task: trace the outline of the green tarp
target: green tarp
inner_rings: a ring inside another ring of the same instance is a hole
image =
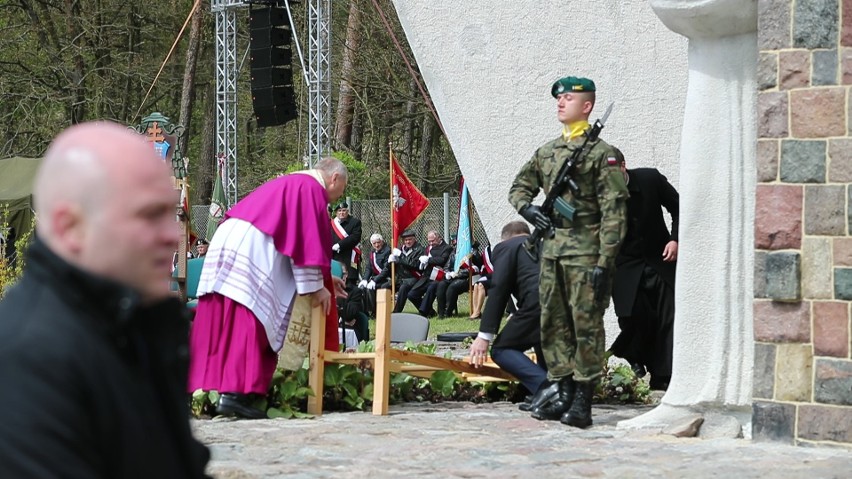
[[[15,157],[6,159],[0,159],[0,209],[7,208],[9,215],[9,225],[12,229],[16,238],[29,231],[32,223],[33,215],[32,191],[35,174],[41,162],[41,158],[30,158]]]

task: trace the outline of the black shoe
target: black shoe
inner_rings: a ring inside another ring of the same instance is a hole
[[[575,393],[575,383],[572,376],[562,377],[555,385],[559,388],[555,395],[551,397],[549,401],[544,402],[537,407],[531,409],[531,417],[540,420],[558,420],[568,410],[572,403]]]
[[[592,425],[592,416],[591,412],[592,402],[592,397],[594,393],[595,385],[593,382],[583,382],[581,383],[576,383],[576,391],[571,406],[562,416],[560,420],[561,423],[575,427],[585,429]]]
[[[531,411],[534,409],[538,408],[551,401],[559,392],[559,382],[555,382],[548,384],[543,384],[538,390],[535,395],[531,395],[526,397],[524,402],[519,405],[519,410],[524,411]]]
[[[644,377],[646,375],[647,371],[644,365],[643,365],[639,363],[635,363],[631,362],[630,366],[635,376],[640,379]]]
[[[649,383],[650,389],[655,390],[659,390],[666,391],[669,385],[670,380],[670,376],[661,376],[652,374]]]
[[[267,413],[250,405],[251,401],[248,395],[243,394],[223,393],[216,408],[216,412],[221,415],[234,415],[248,419],[267,419]]]

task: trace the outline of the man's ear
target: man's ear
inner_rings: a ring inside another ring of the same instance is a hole
[[[82,209],[79,205],[66,203],[57,206],[52,212],[48,220],[51,224],[53,235],[63,248],[70,252],[76,253],[82,250],[85,239],[85,222]]]

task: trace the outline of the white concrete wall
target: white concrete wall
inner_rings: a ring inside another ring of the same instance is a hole
[[[678,187],[678,155],[687,84],[687,40],[667,29],[653,12],[647,0],[518,0],[514,1],[424,0],[394,0],[398,15],[481,218],[492,242],[496,242],[503,224],[519,217],[507,202],[508,189],[519,168],[541,144],[557,136],[561,130],[550,88],[555,79],[570,75],[593,78],[598,88],[597,105],[591,118],[598,118],[612,101],[616,106],[601,136],[624,151],[629,165],[658,167]],[[619,330],[610,309],[606,317],[608,345]]]

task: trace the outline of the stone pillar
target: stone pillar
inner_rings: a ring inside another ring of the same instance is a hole
[[[665,427],[698,412],[705,416],[705,428],[715,420],[730,424],[732,415],[739,423],[734,429],[749,434],[750,428],[753,352],[752,316],[754,248],[753,244],[756,127],[757,0],[650,0],[653,10],[668,28],[688,38],[689,77],[680,152],[680,245],[676,286],[676,311],[672,381],[659,406],[647,414],[619,423],[620,428]]]
[[[852,345],[850,341],[850,305],[852,298],[852,245],[849,211],[852,206],[852,149],[849,90],[852,79],[852,0],[761,0],[759,12],[759,61],[758,152],[755,233],[755,290],[754,313],[755,359],[753,418],[753,439],[799,444],[814,441],[852,443]]]

